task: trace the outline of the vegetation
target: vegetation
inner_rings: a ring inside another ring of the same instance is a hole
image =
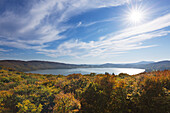
[[[166,113],[170,113],[170,70],[150,72],[151,73],[143,73],[131,76],[127,74],[122,73],[118,75],[100,74],[94,74],[94,73],[86,75],[76,74],[72,74],[67,76],[57,75],[46,75],[26,73],[16,71],[9,69],[3,69],[3,67],[0,71],[0,112],[3,113],[53,113],[104,113]]]
[[[77,66],[78,65],[70,64],[60,63],[56,62],[40,61],[28,61],[12,60],[0,60],[0,66],[2,66],[14,69],[20,71],[30,71],[34,70],[49,69],[57,69],[72,68],[76,68]]]

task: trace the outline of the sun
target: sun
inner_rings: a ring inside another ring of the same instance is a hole
[[[125,13],[126,17],[124,19],[127,21],[125,22],[131,25],[135,25],[142,24],[147,19],[148,13],[148,9],[142,5],[138,4],[135,4],[131,3],[127,10],[125,11],[126,15]]]
[[[143,12],[142,12],[138,10],[131,10],[128,15],[128,20],[133,23],[138,24],[136,23],[141,23],[143,21],[144,17],[144,16]]]

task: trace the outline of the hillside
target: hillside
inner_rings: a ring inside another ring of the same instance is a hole
[[[0,61],[0,66],[8,67],[19,71],[29,71],[33,70],[48,69],[56,69],[56,68],[58,69],[63,68],[61,69],[68,68],[73,68],[77,67],[77,65],[69,64],[55,62],[41,61],[28,61],[12,60],[4,60]]]
[[[114,64],[110,63],[99,65],[89,65],[83,64],[85,65],[72,64],[68,64],[56,62],[40,61],[28,61],[12,60],[1,60],[0,62],[0,66],[8,67],[19,71],[29,71],[45,69],[58,69],[75,68],[139,68],[146,69],[146,71],[163,70],[169,70],[170,68],[170,61],[166,61],[154,62],[144,62],[146,61],[136,63],[122,64]]]
[[[145,65],[144,64],[144,68],[148,71],[155,70],[170,70],[170,61],[161,61],[159,62],[152,63]]]
[[[0,113],[169,113],[170,109],[170,70],[162,71],[158,71],[147,73],[143,73],[131,76],[122,73],[118,75],[100,74],[97,75],[93,74],[82,75],[80,74],[72,74],[67,76],[57,75],[30,74],[21,72],[1,69],[0,72]]]
[[[144,69],[148,72],[156,70],[170,70],[170,61],[166,61],[154,62],[147,62],[144,61],[136,63],[122,64],[115,64],[109,63],[100,65],[99,67],[105,67],[110,68],[110,67],[125,68],[140,68]]]

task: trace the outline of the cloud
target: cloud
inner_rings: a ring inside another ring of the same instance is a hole
[[[7,52],[12,50],[6,50],[2,48],[0,48],[0,52]]]
[[[102,37],[98,37],[98,41],[93,41],[85,42],[80,40],[72,39],[59,44],[55,49],[46,49],[51,46],[49,43],[63,39],[68,37],[60,34],[74,27],[66,23],[70,18],[74,16],[90,10],[99,8],[108,7],[112,7],[122,5],[128,2],[128,0],[78,0],[80,1],[74,0],[40,0],[34,2],[25,13],[17,13],[16,11],[6,10],[0,14],[1,18],[0,19],[0,45],[13,47],[23,49],[32,49],[37,51],[37,53],[44,54],[52,57],[69,56],[78,58],[91,57],[99,57],[110,56],[119,54],[124,53],[128,51],[137,49],[153,47],[157,45],[144,45],[143,42],[150,39],[167,35],[169,31],[162,30],[170,25],[170,14],[167,14],[154,20],[149,22],[142,25],[129,28],[116,32],[107,35]],[[111,19],[107,19],[90,23],[83,23],[80,21],[75,27],[87,27],[98,23],[110,21],[114,21],[115,17]]]
[[[1,43],[0,45],[12,46],[12,47],[16,46],[16,48],[26,48],[24,49],[32,48],[36,48],[36,46],[42,46],[42,49],[44,46],[48,46],[46,43],[55,41],[61,39],[65,38],[66,37],[59,34],[69,29],[71,27],[68,25],[64,24],[68,19],[83,12],[87,11],[91,9],[104,7],[108,7],[121,5],[126,3],[126,0],[116,0],[112,1],[108,0],[99,0],[101,1],[96,0],[90,1],[92,0],[80,0],[78,3],[77,0],[50,0],[52,1],[47,0],[33,1],[30,0],[30,2],[33,2],[32,5],[25,9],[24,8],[20,9],[22,12],[26,11],[24,12],[26,13],[18,13],[17,7],[12,8],[16,10],[10,10],[9,11],[7,7],[6,10],[0,14],[1,18],[0,19],[0,35],[2,39],[0,39]],[[14,43],[14,46],[9,44]]]
[[[82,24],[82,22],[79,22],[77,25],[77,27],[81,26]]]
[[[94,41],[84,42],[80,40],[71,40],[63,43],[59,45],[57,49],[55,50],[48,51],[44,51],[44,55],[45,54],[52,57],[65,56],[73,56],[78,58],[91,57],[97,57],[110,56],[123,53],[128,51],[133,50],[139,49],[153,47],[158,45],[144,45],[143,42],[145,41],[153,38],[165,36],[169,34],[170,32],[170,31],[162,30],[165,28],[169,26],[170,26],[170,21],[169,23],[170,18],[170,14],[166,14],[168,15],[165,15],[142,25],[137,26],[122,30],[115,33],[112,33],[100,38],[99,39],[98,41]]]
[[[105,19],[105,20],[96,21],[88,23],[85,23],[79,22],[76,27],[87,27],[100,23],[109,22],[117,20],[119,18],[114,17],[116,18]]]

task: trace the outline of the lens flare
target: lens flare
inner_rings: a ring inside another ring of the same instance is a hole
[[[139,23],[144,19],[144,15],[143,12],[142,12],[138,10],[131,10],[129,13],[128,17],[129,21],[131,21],[133,23]]]
[[[125,17],[124,19],[127,24],[132,25],[137,25],[141,24],[147,20],[148,19],[147,15],[148,17],[148,12],[149,12],[148,8],[145,6],[143,5],[145,4],[140,4],[139,2],[139,4],[131,2],[128,4],[126,11],[125,9]]]

